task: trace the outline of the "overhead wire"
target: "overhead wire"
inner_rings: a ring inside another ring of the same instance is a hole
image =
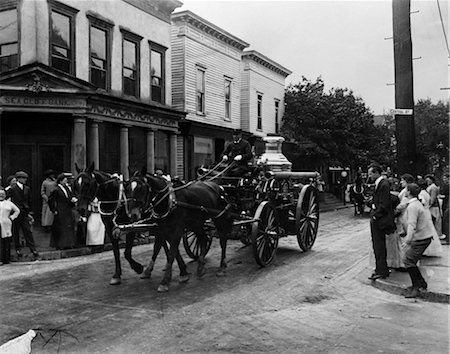
[[[445,30],[445,28],[442,16],[441,8],[439,2],[439,0],[436,0],[438,8],[438,10],[442,27],[442,29],[446,45],[447,51],[450,58],[450,50],[448,41],[447,36]]]

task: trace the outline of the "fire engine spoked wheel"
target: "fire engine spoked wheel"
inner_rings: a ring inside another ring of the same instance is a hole
[[[316,239],[318,230],[319,220],[319,212],[318,191],[313,185],[306,185],[302,187],[297,204],[296,213],[296,223],[295,225],[298,243],[300,247],[303,251],[307,251],[311,249]]]
[[[183,234],[183,244],[186,252],[189,257],[194,260],[197,260],[201,254],[201,248],[198,237],[196,233],[190,230],[185,230]],[[205,255],[208,253],[211,247],[213,236],[211,230],[205,230],[206,236],[206,251]]]
[[[255,220],[252,225],[252,241],[253,253],[256,261],[260,266],[264,267],[270,264],[275,257],[279,238],[279,220],[277,212],[274,206],[269,201],[263,201],[258,207],[254,216]]]

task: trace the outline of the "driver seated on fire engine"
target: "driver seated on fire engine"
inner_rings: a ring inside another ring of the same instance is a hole
[[[227,162],[230,164],[233,162],[235,163],[233,167],[232,166],[228,173],[228,176],[233,177],[243,177],[248,171],[248,162],[253,158],[251,147],[248,141],[242,138],[242,130],[233,130],[233,141],[229,143],[222,154],[222,161]]]

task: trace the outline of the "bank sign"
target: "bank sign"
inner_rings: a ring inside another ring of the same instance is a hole
[[[86,101],[82,99],[63,98],[47,97],[33,97],[11,96],[0,96],[0,106],[25,107],[54,108],[81,108],[86,107]]]

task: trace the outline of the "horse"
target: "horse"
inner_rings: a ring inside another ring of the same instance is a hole
[[[128,206],[129,215],[132,222],[136,222],[149,220],[151,223],[151,211],[152,209],[150,189],[147,183],[147,173],[145,167],[140,173],[137,171],[133,173],[129,172],[132,177],[125,183],[125,188],[126,194],[130,199]],[[166,241],[160,237],[156,237],[155,240],[153,254],[149,263],[140,277],[142,279],[147,279],[151,277],[155,262],[160,251],[163,247],[167,257],[169,253],[169,249]],[[176,258],[180,271],[179,283],[183,283],[189,281],[189,274],[187,271],[187,267],[179,252],[177,252]],[[181,186],[181,182],[176,182],[176,185]]]
[[[158,288],[158,292],[167,292],[172,278],[172,268],[173,262],[177,255],[180,242],[184,230],[189,230],[195,232],[199,241],[201,253],[198,259],[197,276],[202,277],[205,273],[205,261],[207,238],[204,228],[204,224],[207,219],[212,218],[218,232],[222,251],[220,266],[217,275],[224,275],[227,266],[226,259],[226,250],[227,238],[231,231],[233,224],[233,214],[230,209],[232,205],[227,202],[223,191],[216,183],[207,181],[192,181],[174,189],[169,182],[162,178],[155,176],[142,174],[141,177],[145,177],[152,197],[152,207],[151,220],[157,220],[158,225],[156,237],[169,243],[168,263],[165,269],[164,275]]]
[[[117,222],[122,223],[127,223],[131,221],[127,210],[127,198],[124,192],[123,182],[117,175],[113,175],[98,170],[94,170],[94,162],[86,169],[82,170],[76,164],[76,169],[78,174],[75,180],[74,189],[78,199],[77,205],[77,209],[81,216],[85,216],[89,205],[96,196],[99,201],[99,207],[102,220],[105,226],[105,232],[111,241],[115,260],[115,272],[110,281],[110,285],[117,285],[121,283],[121,276],[122,272],[121,268],[119,246],[119,235],[113,231]],[[144,269],[143,265],[133,259],[131,252],[135,236],[135,232],[131,232],[126,234],[126,242],[124,255],[131,267],[137,274],[141,274]]]

